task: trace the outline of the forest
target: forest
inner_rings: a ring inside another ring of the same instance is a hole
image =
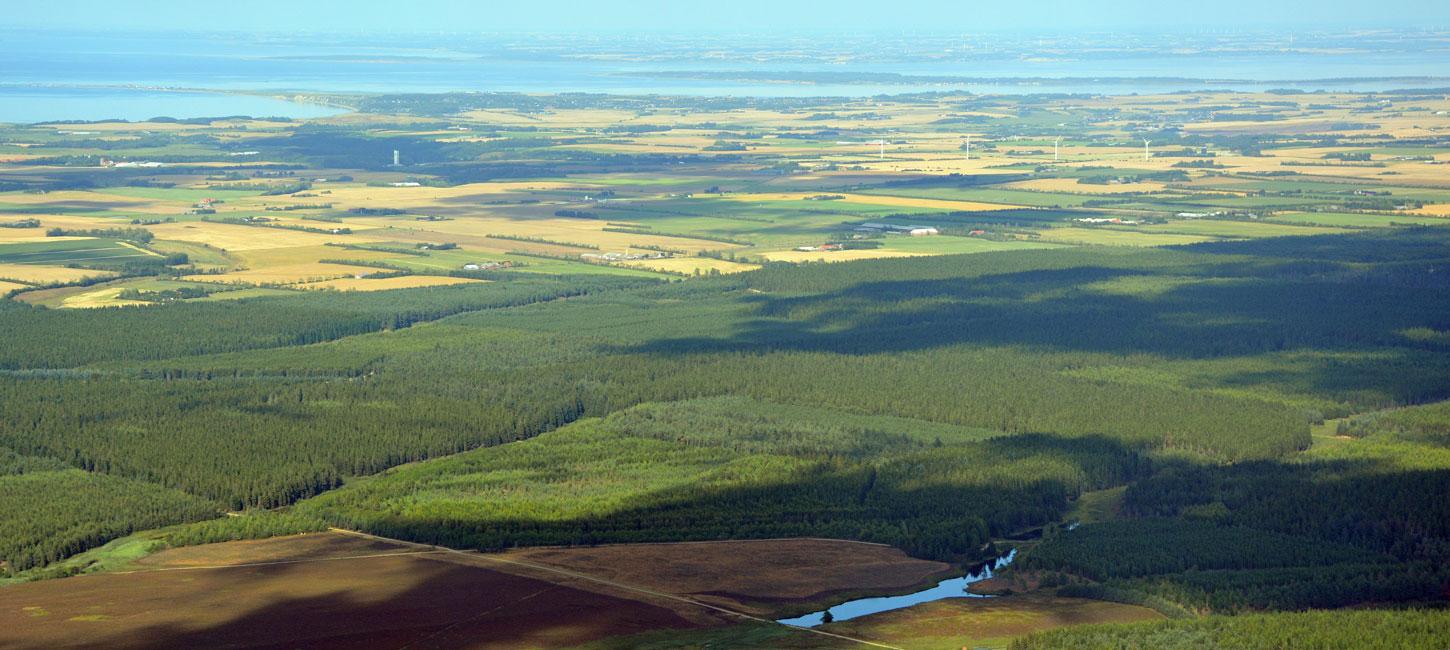
[[[740,398],[711,398],[663,404],[645,404],[596,420],[585,420],[522,443],[483,449],[439,462],[390,472],[300,505],[300,510],[352,527],[445,545],[490,548],[530,545],[789,537],[837,537],[894,544],[920,557],[955,559],[979,556],[992,537],[1058,517],[1070,498],[1084,490],[1122,482],[1141,472],[1144,462],[1132,452],[1100,439],[1069,440],[1028,434],[984,439],[985,432],[892,417],[851,416],[827,409],[779,406]]]
[[[750,274],[667,284],[597,277],[585,283],[509,276],[487,285],[331,296],[323,304],[285,297],[68,313],[10,305],[0,315],[11,334],[0,419],[0,442],[16,454],[52,458],[79,469],[151,483],[207,500],[217,510],[304,504],[324,520],[396,535],[482,547],[614,539],[672,539],[811,533],[891,541],[935,558],[962,555],[996,536],[1050,522],[1082,491],[1126,484],[1125,513],[1158,518],[1203,512],[1209,524],[1262,529],[1267,547],[1286,534],[1325,540],[1311,554],[1347,563],[1442,558],[1445,515],[1402,497],[1445,490],[1440,473],[1367,473],[1350,461],[1284,462],[1285,456],[1310,447],[1310,426],[1328,417],[1444,398],[1449,370],[1439,339],[1401,335],[1412,328],[1440,329],[1450,294],[1418,272],[1450,259],[1450,247],[1428,232],[1187,246],[1174,250],[1073,249],[820,265],[769,266]],[[677,472],[692,488],[637,487],[613,497],[606,517],[447,514],[448,495],[398,511],[387,495],[431,476],[550,454],[589,475],[606,438],[643,446],[610,462],[623,463],[661,443],[659,421],[676,422],[682,436],[667,446],[739,466],[708,481],[687,454]],[[1266,555],[1257,565],[1179,557],[1146,571],[1073,563],[1077,551],[1047,543],[1031,562],[1110,582],[1208,568],[1242,570],[1313,565]],[[957,499],[912,499],[899,467],[946,470],[930,490],[989,490],[1004,509],[916,510],[916,505]],[[903,423],[941,429],[931,438],[875,447],[814,422],[840,420],[845,431],[874,431],[854,419],[905,418],[877,428],[897,432]],[[739,447],[754,436],[747,416],[790,407],[815,411],[760,426],[802,437],[799,446]],[[474,453],[364,480],[393,466],[475,449]],[[946,468],[980,462],[1018,469],[957,476]],[[497,456],[493,447],[568,426]],[[733,395],[729,417],[698,405]],[[1193,529],[1179,533],[1168,519],[1162,534],[1213,539]],[[1308,303],[1333,304],[1337,318],[1323,318]],[[75,337],[79,345],[46,346],[57,334]],[[962,431],[994,431],[986,440],[961,440]],[[1095,530],[1087,526],[1058,538],[1063,544]],[[760,510],[774,498],[786,511]]]

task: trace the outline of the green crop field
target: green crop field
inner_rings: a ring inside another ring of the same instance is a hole
[[[1013,250],[1026,250],[1038,248],[1054,248],[1060,245],[1037,241],[1000,241],[970,237],[938,236],[934,237],[891,237],[883,241],[883,249],[888,250],[938,255],[943,254],[955,254]]]
[[[882,195],[945,200],[970,201],[1039,207],[1073,207],[1080,206],[1094,198],[1090,195],[1038,192],[1018,190],[953,186],[932,187],[928,185],[881,188],[863,190],[863,193]]]
[[[1450,224],[1450,219],[1443,217],[1398,214],[1394,215],[1321,212],[1293,212],[1276,214],[1271,218],[1276,221],[1328,226],[1353,227],[1388,227],[1396,225],[1441,225]]]
[[[1321,235],[1342,233],[1347,231],[1339,228],[1304,225],[1286,225],[1258,220],[1252,221],[1206,220],[1175,220],[1168,223],[1139,227],[1143,232],[1200,235],[1227,238],[1247,238]],[[1295,222],[1289,219],[1290,224]]]
[[[208,188],[204,189],[172,188],[121,187],[107,188],[103,193],[127,197],[165,200],[194,203],[205,198],[210,198],[223,201],[251,196],[255,196],[258,192]]]
[[[36,242],[0,244],[0,263],[32,264],[43,265],[65,265],[74,263],[121,260],[136,258],[154,257],[156,255],[115,240],[99,239],[82,239],[47,242]]]

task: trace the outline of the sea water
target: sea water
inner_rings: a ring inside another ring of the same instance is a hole
[[[1165,36],[1138,42],[1114,36],[1085,37],[1069,42],[995,35],[963,40],[895,37],[702,38],[553,35],[256,35],[220,33],[26,32],[0,30],[0,122],[248,115],[305,118],[339,112],[335,107],[276,98],[291,93],[480,92],[587,93],[780,97],[813,96],[854,97],[949,90],[982,93],[1154,93],[1203,88],[1197,80],[1239,80],[1211,86],[1216,89],[1264,89],[1267,82],[1329,79],[1333,81],[1281,84],[1301,90],[1374,91],[1436,84],[1402,77],[1434,77],[1450,74],[1450,50],[1407,39],[1347,37],[1302,47],[1278,46],[1272,36],[1201,39],[1170,50]],[[801,83],[729,78],[759,72],[794,73],[885,73],[972,78],[948,83]],[[723,77],[660,76],[662,72],[728,73]],[[263,95],[213,94],[207,90],[259,92]]]

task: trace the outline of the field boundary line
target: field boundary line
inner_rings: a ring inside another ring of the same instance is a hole
[[[657,546],[702,545],[716,545],[740,543],[805,541],[813,541],[860,545],[878,547],[895,548],[888,544],[845,539],[810,537],[775,537],[768,538],[727,539],[719,540],[694,540],[670,542],[608,543],[592,544],[584,548],[603,548]],[[543,549],[577,549],[581,546],[555,545],[528,546],[529,550]]]
[[[124,241],[118,241],[117,243],[123,246],[137,251],[143,253],[148,256],[162,257],[161,254]]]
[[[869,646],[891,650],[904,650],[895,646],[806,627],[785,624],[774,620],[740,612],[680,595],[667,593],[605,579],[565,569],[500,557],[475,551],[468,551],[384,537],[357,531],[338,528],[328,528],[331,532],[379,541],[429,548],[469,558],[476,558],[498,563],[524,567],[589,581],[623,590],[681,602],[708,609],[746,620],[774,624],[802,631]]]
[[[427,555],[438,554],[448,552],[442,548],[429,551],[413,551],[320,558],[312,558],[231,564],[226,564],[195,566],[163,567],[122,571],[109,571],[104,573],[122,575],[161,572],[198,570],[211,570],[297,564],[333,561],[390,557]]]

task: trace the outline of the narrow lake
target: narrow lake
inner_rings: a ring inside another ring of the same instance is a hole
[[[1000,557],[976,574],[943,580],[933,587],[905,595],[867,598],[848,601],[824,610],[793,618],[779,619],[779,623],[801,627],[813,627],[823,624],[827,611],[831,614],[833,623],[867,615],[899,609],[926,602],[951,598],[983,598],[992,597],[968,593],[966,589],[968,585],[985,580],[993,576],[995,571],[1010,564],[1017,554],[1014,548],[1006,555]]]

